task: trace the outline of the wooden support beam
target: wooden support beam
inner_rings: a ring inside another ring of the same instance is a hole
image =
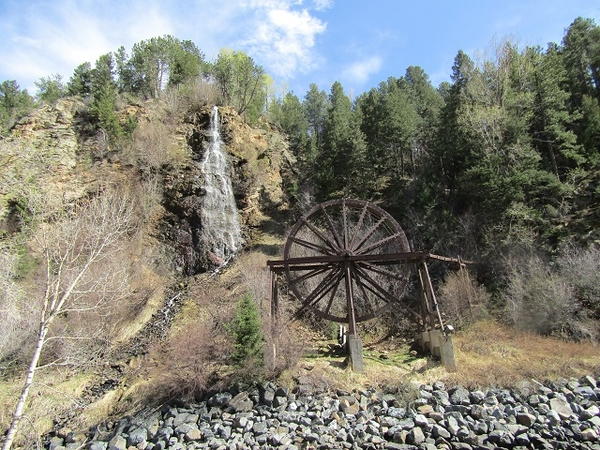
[[[296,316],[308,307],[313,305],[324,296],[329,294],[343,277],[346,281],[348,319],[350,352],[349,356],[354,371],[362,371],[362,344],[356,332],[356,320],[354,313],[352,286],[350,282],[351,276],[351,263],[357,263],[356,271],[365,265],[377,273],[386,273],[384,268],[378,270],[374,267],[395,264],[416,264],[419,283],[420,317],[422,321],[423,330],[419,339],[424,350],[441,359],[443,365],[449,370],[456,370],[451,334],[445,328],[426,262],[433,260],[455,264],[462,270],[468,264],[474,263],[458,258],[452,258],[431,254],[427,252],[406,252],[389,254],[326,254],[319,256],[292,258],[284,260],[266,261],[271,273],[271,310],[272,324],[276,320],[278,304],[277,274],[303,271],[307,273],[300,278],[312,278],[327,272],[337,265],[343,263],[344,270],[338,274],[334,272],[329,274],[322,279],[318,287],[297,312]],[[392,303],[395,299],[391,298],[391,294],[376,289],[376,285],[365,273],[360,272],[361,277],[356,278],[366,280],[364,284],[358,284],[360,288]]]

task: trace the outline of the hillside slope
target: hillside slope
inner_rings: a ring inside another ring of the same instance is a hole
[[[77,416],[91,403],[116,396],[115,391],[131,373],[137,373],[145,367],[149,353],[169,336],[173,320],[184,323],[194,296],[217,297],[213,292],[234,291],[219,300],[234,305],[241,289],[211,278],[218,266],[198,237],[203,225],[199,219],[203,201],[203,176],[200,166],[209,138],[211,105],[175,111],[161,101],[129,105],[121,110],[121,120],[136,119],[137,127],[131,139],[115,142],[108,140],[102,130],[94,131],[88,121],[86,105],[77,99],[67,98],[39,109],[19,122],[8,137],[0,142],[2,171],[0,175],[0,226],[3,255],[15,264],[8,274],[18,295],[3,298],[3,310],[13,311],[1,319],[7,332],[0,348],[1,369],[0,376],[0,431],[7,428],[30,356],[46,277],[44,264],[38,243],[43,233],[60,226],[56,218],[85,204],[109,191],[114,191],[134,204],[135,228],[115,256],[124,270],[119,305],[110,304],[111,313],[85,317],[80,314],[63,315],[50,334],[57,344],[49,345],[41,357],[47,369],[39,371],[27,406],[29,427],[25,425],[22,434],[27,440]],[[278,239],[263,232],[278,229],[275,223],[288,209],[282,181],[286,165],[292,163],[284,138],[266,125],[261,128],[251,128],[230,108],[219,108],[221,131],[229,160],[246,250],[262,244],[276,252]],[[64,358],[73,348],[63,343],[62,330],[76,330],[78,339],[94,340],[93,349],[77,358]],[[84,337],[86,329],[93,329],[85,320],[101,324],[101,335]]]
[[[409,396],[417,384],[438,381],[472,387],[505,386],[530,378],[537,380],[598,375],[599,359],[593,345],[569,343],[511,330],[492,322],[482,322],[455,335],[458,372],[448,374],[437,362],[410,352],[409,343],[400,336],[382,340],[381,327],[370,323],[361,328],[365,351],[365,374],[348,372],[330,337],[331,325],[310,316],[305,322],[284,322],[277,328],[264,327],[267,349],[278,347],[276,358],[269,352],[271,372],[262,373],[254,367],[234,367],[226,361],[232,345],[227,338],[227,325],[233,315],[236,303],[247,291],[253,294],[268,325],[270,281],[266,260],[279,257],[285,234],[294,215],[285,192],[295,163],[287,148],[286,138],[266,123],[252,128],[230,108],[219,108],[221,133],[230,164],[230,171],[245,244],[235,260],[220,268],[200,238],[204,188],[201,162],[209,141],[212,104],[183,109],[161,102],[132,104],[120,110],[122,122],[133,116],[138,125],[131,139],[114,143],[89,126],[86,104],[74,99],[61,99],[56,105],[43,107],[19,122],[9,137],[0,142],[0,226],[3,261],[15,261],[11,277],[18,289],[18,295],[2,297],[3,305],[12,307],[14,323],[1,322],[8,338],[0,343],[0,434],[8,428],[32,349],[41,292],[46,277],[37,242],[42,231],[58,227],[58,211],[76,212],[78,206],[112,189],[131,200],[136,214],[135,228],[114,258],[126,268],[121,298],[106,311],[88,316],[71,313],[62,315],[51,337],[59,338],[64,330],[78,330],[76,342],[58,339],[47,348],[42,363],[47,367],[37,373],[16,445],[27,449],[37,446],[51,430],[61,436],[72,436],[82,442],[88,427],[166,403],[192,402],[219,388],[268,377],[285,386],[303,385],[326,386],[334,390],[375,389],[393,392],[399,400]],[[284,308],[293,310],[298,306],[282,292]],[[107,261],[102,269],[109,272],[113,266]],[[86,329],[100,333],[86,335]]]

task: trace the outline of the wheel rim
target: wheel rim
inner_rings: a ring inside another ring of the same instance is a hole
[[[404,264],[385,263],[385,255],[411,252],[404,232],[397,222],[381,208],[366,201],[343,199],[329,201],[315,206],[298,221],[291,230],[284,249],[284,260],[298,262],[285,265],[286,278],[293,293],[302,304],[302,310],[310,309],[323,318],[338,322],[348,322],[352,307],[356,323],[368,320],[382,313],[400,300],[408,281],[409,268]],[[352,294],[352,302],[348,302],[348,289]]]

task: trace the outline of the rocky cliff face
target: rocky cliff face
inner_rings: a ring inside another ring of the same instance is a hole
[[[124,117],[134,115],[145,132],[134,135],[134,142],[111,147],[103,132],[90,133],[83,102],[73,99],[62,99],[55,105],[42,107],[18,123],[10,136],[1,142],[3,172],[0,176],[0,222],[4,232],[18,229],[19,213],[24,196],[36,192],[41,193],[58,207],[74,202],[110,184],[126,191],[146,191],[151,178],[158,193],[152,200],[158,203],[150,208],[153,212],[145,218],[153,232],[167,248],[171,264],[177,273],[191,275],[213,269],[218,263],[207,251],[199,235],[203,225],[200,218],[204,194],[204,178],[200,165],[208,145],[211,107],[207,106],[175,117],[162,105],[154,103],[127,107],[122,113]],[[282,187],[282,172],[292,161],[283,137],[266,125],[261,128],[251,128],[230,108],[222,107],[220,111],[222,136],[230,162],[230,172],[246,245],[251,245],[254,231],[274,215],[287,209],[286,197]],[[151,142],[138,136],[149,133],[160,134],[160,142]]]
[[[231,177],[246,245],[251,245],[254,230],[270,219],[271,215],[287,210],[287,202],[282,186],[282,172],[287,164],[292,164],[292,158],[282,137],[271,129],[250,128],[231,108],[220,108],[220,130],[229,159]],[[176,168],[168,168],[164,173],[164,204],[166,211],[162,228],[166,241],[170,242],[175,253],[174,263],[177,270],[188,275],[210,270],[221,264],[208,250],[200,237],[202,229],[201,211],[204,203],[204,176],[201,169],[201,162],[210,142],[209,127],[211,109],[207,107],[185,117],[178,132],[185,138],[178,142],[187,147],[189,156],[185,163]]]
[[[25,195],[39,190],[50,194],[51,199],[65,199],[69,201],[81,195],[82,182],[73,176],[77,165],[79,147],[76,114],[78,109],[84,105],[74,100],[64,100],[53,106],[46,106],[37,110],[34,114],[23,119],[15,126],[11,135],[0,142],[2,171],[0,175],[0,215],[3,231],[12,230],[17,226],[16,207]]]

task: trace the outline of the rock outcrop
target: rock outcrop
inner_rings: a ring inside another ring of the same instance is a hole
[[[159,103],[133,105],[123,110],[121,115],[137,117],[138,125],[133,144],[112,145],[102,130],[94,131],[88,122],[85,104],[74,98],[67,98],[40,108],[21,120],[1,143],[3,172],[0,176],[0,227],[8,232],[18,227],[18,211],[24,208],[19,203],[25,192],[43,192],[45,205],[60,208],[108,185],[117,186],[125,190],[138,191],[145,189],[150,181],[157,186],[161,211],[151,217],[158,237],[169,248],[170,262],[177,274],[192,275],[215,268],[220,263],[212,258],[199,236],[202,226],[200,213],[203,205],[204,185],[201,162],[210,140],[209,134],[211,106],[206,106],[176,115],[163,110]],[[276,214],[287,209],[286,197],[282,187],[282,172],[293,161],[284,138],[266,124],[260,128],[251,127],[229,107],[221,107],[220,112],[220,129],[230,161],[230,171],[245,241],[251,244],[253,231]]]
[[[276,131],[249,127],[230,107],[219,108],[220,130],[230,162],[230,171],[245,241],[251,243],[252,232],[275,214],[288,208],[282,185],[282,173],[292,158],[282,137]],[[191,275],[212,269],[221,264],[207,250],[200,237],[202,228],[201,211],[203,206],[204,180],[200,165],[210,141],[209,133],[211,108],[206,107],[186,117],[178,133],[184,136],[182,141],[189,151],[189,158],[177,167],[164,167],[164,205],[167,213],[164,219],[163,232],[166,240],[172,243],[174,251],[174,265],[182,274]]]

